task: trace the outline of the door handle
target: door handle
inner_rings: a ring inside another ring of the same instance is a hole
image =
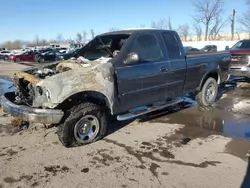
[[[160,71],[163,72],[168,72],[168,69],[166,68],[161,68]]]

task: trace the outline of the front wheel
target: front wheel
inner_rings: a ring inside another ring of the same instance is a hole
[[[72,108],[69,112],[68,117],[66,117],[65,121],[61,123],[58,127],[58,135],[59,139],[61,142],[65,147],[69,147],[83,145],[96,141],[100,139],[106,135],[107,131],[107,118],[105,110],[101,107],[95,104],[86,102],[88,103],[83,103],[76,106]]]
[[[200,92],[198,94],[197,93],[196,100],[200,106],[205,107],[211,106],[211,105],[215,103],[218,91],[218,86],[217,81],[213,78],[208,78],[205,82]]]

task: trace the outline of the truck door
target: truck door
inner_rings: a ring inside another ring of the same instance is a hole
[[[116,71],[118,86],[118,90],[121,107],[125,110],[146,105],[152,104],[156,102],[164,101],[167,97],[166,89],[167,87],[167,71],[169,67],[169,63],[163,59],[165,59],[156,33],[152,32],[144,32],[139,34],[138,34],[133,38],[131,43],[127,49],[125,57],[133,52],[139,56],[140,61],[133,64],[128,64],[122,63],[120,67],[117,67]]]
[[[169,63],[170,64],[169,69],[167,81],[168,83],[168,90],[167,88],[168,97],[171,98],[179,97],[183,95],[183,89],[185,81],[186,75],[186,62],[185,55],[181,49],[182,48],[180,39],[172,32],[163,32],[162,34],[165,42],[168,55]]]

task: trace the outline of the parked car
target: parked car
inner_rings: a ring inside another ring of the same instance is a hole
[[[70,58],[75,56],[80,49],[80,48],[76,49],[73,49],[69,51],[66,53],[62,54],[58,54],[58,58],[62,60],[66,60],[70,59]]]
[[[204,47],[200,49],[200,51],[207,52],[217,52],[217,46],[215,45],[205,45]]]
[[[0,59],[7,60],[8,60],[10,56],[12,53],[11,51],[3,50],[4,51],[0,51]]]
[[[0,51],[8,50],[6,48],[0,47]]]
[[[25,52],[18,54],[12,54],[9,59],[10,60],[15,62],[26,61],[34,61],[35,57],[35,53],[31,51],[27,52]]]
[[[42,62],[52,61],[56,61],[57,59],[57,55],[55,51],[48,51],[44,53],[40,53],[36,54],[36,61],[39,62],[44,63]]]
[[[230,52],[232,56],[230,67],[230,75],[235,76],[240,76],[250,78],[250,40],[243,40],[239,41],[231,48],[226,47]]]
[[[213,104],[217,98],[218,85],[227,80],[231,54],[227,51],[210,54],[198,54],[187,56],[184,51],[181,41],[176,31],[149,29],[135,29],[112,32],[98,35],[78,52],[79,59],[56,62],[42,66],[29,68],[14,75],[16,92],[9,92],[1,96],[1,105],[5,112],[9,112],[12,116],[17,117],[25,121],[57,125],[58,129],[57,133],[62,144],[67,147],[91,143],[106,135],[110,117],[117,117],[117,120],[121,121],[135,118],[156,110],[160,110],[183,101],[186,93],[195,93],[198,104],[205,107]]]
[[[61,53],[65,53],[69,50],[67,48],[63,47],[62,47],[55,48],[55,51]]]
[[[38,60],[39,56],[44,54],[48,52],[53,52],[55,51],[51,48],[44,48],[42,49],[38,49],[34,50],[35,56],[35,61],[38,62]]]
[[[185,52],[188,53],[195,53],[200,52],[200,50],[191,46],[185,46],[184,49]]]

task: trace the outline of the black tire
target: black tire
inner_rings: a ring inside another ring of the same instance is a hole
[[[201,90],[196,96],[196,100],[199,105],[203,107],[206,107],[210,106],[215,103],[218,91],[218,86],[217,81],[213,78],[208,78],[205,82]],[[207,91],[210,86],[212,86],[214,88],[214,92],[212,97],[208,100],[207,95]]]
[[[16,62],[20,62],[20,58],[16,58],[15,61]]]
[[[6,61],[9,59],[8,56],[5,56],[4,59]]]
[[[43,58],[39,58],[38,61],[40,63],[44,63],[45,61],[45,59]]]
[[[106,135],[107,131],[107,118],[106,109],[92,103],[86,102],[73,107],[69,111],[67,115],[66,113],[65,121],[61,123],[58,127],[58,129],[57,133],[60,141],[65,147],[69,147],[78,146],[91,143],[96,141],[102,138]],[[99,124],[99,130],[97,134],[93,140],[87,143],[82,143],[78,142],[74,135],[74,129],[78,121],[87,115],[95,116],[98,120]]]

